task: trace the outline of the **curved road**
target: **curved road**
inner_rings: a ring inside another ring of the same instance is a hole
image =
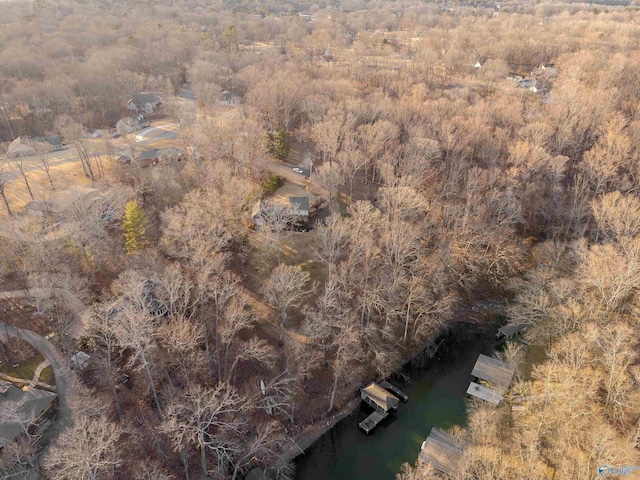
[[[72,412],[68,402],[68,394],[71,388],[68,381],[69,371],[65,365],[62,357],[53,345],[43,337],[33,331],[19,328],[0,323],[0,339],[7,339],[7,337],[17,338],[28,343],[42,354],[52,367],[55,376],[56,386],[56,393],[58,396],[58,410],[56,419],[45,433],[43,438],[49,441],[55,439],[60,432],[72,424]]]

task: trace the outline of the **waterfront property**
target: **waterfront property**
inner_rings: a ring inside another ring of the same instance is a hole
[[[374,382],[361,389],[361,399],[370,406],[374,408],[374,412],[358,425],[364,432],[368,434],[380,423],[387,417],[390,410],[397,410],[400,396],[406,403],[409,397],[387,381],[383,381],[380,385]],[[390,392],[391,390],[398,395],[398,397]]]
[[[434,427],[431,431],[427,439],[423,442],[419,456],[419,460],[425,463],[430,463],[435,468],[446,474],[450,475],[459,470],[459,466],[465,449],[468,445],[468,443]]]

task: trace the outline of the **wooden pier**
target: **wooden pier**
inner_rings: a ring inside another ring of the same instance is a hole
[[[391,392],[396,396],[401,399],[405,402],[407,402],[409,398],[409,396],[401,391],[396,387],[385,380],[380,383],[380,386],[385,389]]]
[[[359,428],[368,434],[374,429],[388,416],[387,412],[380,408],[376,408],[376,410],[364,420],[359,423]]]

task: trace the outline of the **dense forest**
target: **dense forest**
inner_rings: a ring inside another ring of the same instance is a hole
[[[257,2],[32,0],[3,2],[0,11],[0,176],[0,292],[27,292],[22,301],[0,296],[1,322],[35,331],[52,342],[65,364],[56,379],[59,412],[56,426],[41,436],[24,424],[24,435],[0,450],[0,478],[28,478],[34,471],[49,479],[241,479],[253,467],[269,468],[274,478],[296,478],[290,462],[303,444],[335,417],[351,409],[359,385],[388,376],[460,318],[459,312],[476,299],[506,298],[505,321],[528,324],[527,341],[545,348],[545,358],[524,375],[524,346],[509,345],[503,355],[518,368],[509,396],[529,398],[526,409],[516,412],[470,401],[468,425],[452,433],[471,444],[455,479],[592,479],[600,465],[640,465],[640,359],[638,355],[640,264],[640,14],[634,5],[506,2]],[[131,112],[126,103],[142,92],[155,94],[162,104],[148,116],[153,130],[179,132],[166,141],[181,154],[148,167],[140,161],[143,141],[133,128],[117,134],[113,127]],[[310,197],[311,219],[292,223],[291,212],[302,207],[277,200]],[[413,480],[441,474],[422,464],[404,467],[398,478]],[[11,364],[17,347],[0,334],[0,365]],[[92,192],[53,211],[63,191]],[[91,368],[80,369],[69,358],[80,350],[91,357]],[[62,154],[37,138],[61,137]],[[17,144],[33,147],[31,157],[15,156]],[[291,168],[309,169],[309,179]],[[31,215],[37,202],[48,208]]]

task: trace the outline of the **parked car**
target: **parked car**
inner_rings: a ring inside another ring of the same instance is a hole
[[[302,174],[304,173],[302,169],[297,167],[294,167],[293,170],[295,173]]]

